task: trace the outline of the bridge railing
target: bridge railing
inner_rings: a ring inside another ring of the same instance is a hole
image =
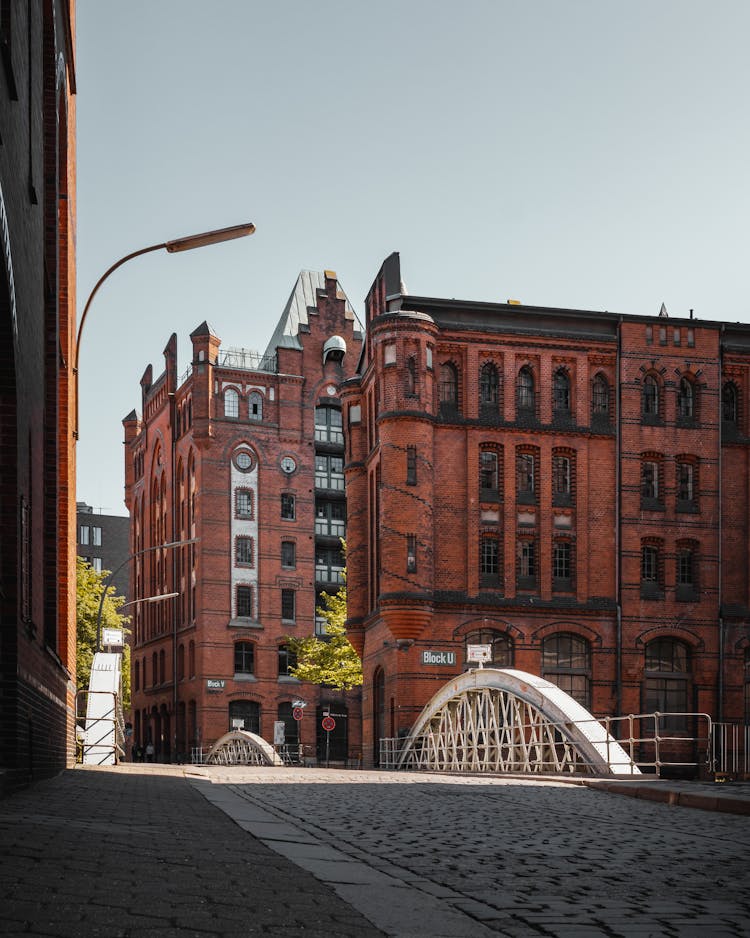
[[[594,724],[607,730],[607,738],[604,744],[608,762],[611,749],[617,742],[628,758],[630,774],[646,773],[660,777],[670,774],[710,776],[721,773],[747,774],[750,757],[750,727],[714,723],[707,713],[678,713],[656,712],[565,723],[547,723],[556,741],[554,746],[529,744],[538,728],[538,723],[516,723],[512,729],[519,742],[518,748],[505,746],[502,759],[503,771],[521,774],[599,774],[601,770],[588,761],[572,742],[577,733],[586,736]],[[440,765],[430,765],[429,753],[435,750],[434,734],[426,733],[419,737],[381,738],[379,748],[382,769],[450,770],[451,766],[444,760]],[[481,753],[480,758],[453,760],[464,766],[471,762],[475,771],[497,771],[496,745],[484,735],[473,744]],[[621,777],[628,774],[627,764],[618,773]]]
[[[122,701],[117,693],[106,691],[79,690],[76,695],[76,744],[77,760],[83,763],[96,765],[115,764],[125,759],[125,731]]]

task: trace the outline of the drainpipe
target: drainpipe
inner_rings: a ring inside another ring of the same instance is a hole
[[[719,352],[718,409],[718,432],[719,436],[718,457],[718,551],[718,631],[719,653],[717,689],[717,711],[718,721],[722,723],[724,716],[724,697],[725,643],[723,609],[722,582],[723,578],[722,559],[723,522],[722,513],[722,485],[723,463],[722,456],[723,450],[721,437],[723,412],[722,389],[723,359],[723,336],[725,327],[722,323],[720,330]]]
[[[621,584],[621,354],[622,340],[621,336],[622,316],[618,320],[616,363],[616,411],[615,415],[616,447],[615,482],[616,487],[615,510],[615,579],[616,617],[615,702],[616,716],[622,716],[622,607]],[[620,726],[619,720],[616,727]]]
[[[173,733],[172,762],[179,761],[178,754],[178,681],[177,660],[178,638],[178,614],[181,596],[177,596],[172,601],[172,652],[173,704]],[[169,400],[169,413],[171,444],[171,479],[170,483],[171,497],[171,539],[173,543],[177,541],[176,468],[176,391],[170,391],[168,396]],[[178,576],[177,576],[179,553],[180,547],[172,551],[172,590],[177,591]]]

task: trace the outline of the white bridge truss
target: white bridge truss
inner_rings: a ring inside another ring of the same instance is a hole
[[[209,764],[228,765],[264,765],[279,766],[283,764],[282,760],[271,745],[258,735],[242,730],[234,730],[221,737],[211,748],[206,757],[205,762]]]
[[[469,671],[450,681],[429,702],[397,752],[384,752],[380,764],[402,769],[446,771],[537,774],[641,774],[622,747],[586,709],[555,685],[545,679],[516,670],[487,668]]]

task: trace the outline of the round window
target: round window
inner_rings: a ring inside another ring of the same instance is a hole
[[[250,470],[253,465],[253,460],[251,454],[244,450],[237,453],[234,458],[235,466],[241,471],[245,472]]]

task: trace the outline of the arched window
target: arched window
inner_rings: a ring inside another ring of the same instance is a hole
[[[559,418],[557,419],[570,417],[570,379],[566,369],[560,368],[555,373],[553,377],[553,416]]]
[[[662,599],[664,582],[663,571],[663,546],[660,540],[652,539],[642,542],[641,551],[641,597],[647,599]]]
[[[532,372],[528,366],[524,366],[520,370],[517,378],[516,395],[517,417],[527,417],[534,414],[535,410],[535,395],[534,380]]]
[[[177,680],[183,680],[185,676],[184,672],[185,660],[185,651],[184,644],[180,643],[177,652]]]
[[[652,375],[647,375],[644,379],[642,393],[642,413],[643,417],[653,419],[658,418],[660,411],[660,402],[659,385],[656,378]]]
[[[135,691],[140,691],[140,663],[137,659],[134,664],[133,682]]]
[[[480,372],[480,409],[486,412],[496,412],[499,404],[499,389],[500,385],[497,367],[493,363],[489,362],[483,365]]]
[[[251,421],[261,421],[263,418],[263,398],[261,394],[255,390],[249,393],[248,402],[248,416]]]
[[[195,676],[195,644],[192,640],[189,642],[188,653],[188,670],[190,678]]]
[[[159,677],[158,666],[158,656],[156,652],[152,652],[152,686],[156,686],[159,682],[158,677]]]
[[[235,675],[250,675],[254,674],[254,643],[250,642],[241,641],[234,644],[234,671]]]
[[[736,426],[738,422],[738,395],[736,386],[732,381],[724,383],[722,390],[722,420],[726,423],[732,424]]]
[[[542,663],[543,677],[555,684],[588,709],[590,704],[591,661],[590,646],[588,641],[574,634],[562,632],[551,635],[544,639],[542,646]]]
[[[254,701],[239,700],[229,702],[229,730],[241,729],[255,734],[260,736],[260,704]]]
[[[745,725],[750,725],[750,647],[746,647],[744,653],[744,721]]]
[[[610,394],[609,389],[609,385],[605,377],[601,374],[597,374],[594,379],[592,387],[592,415],[595,420],[608,421],[609,417]]]
[[[165,666],[165,652],[162,648],[159,653],[159,673],[160,683],[164,684],[166,679]]]
[[[687,718],[681,715],[690,711],[690,651],[688,646],[683,642],[673,638],[659,638],[647,643],[645,651],[645,673],[643,703],[643,713],[657,712],[667,715],[661,717],[659,727],[663,730],[682,732],[687,730]]]
[[[236,418],[239,416],[239,394],[234,388],[229,388],[224,391],[224,413],[225,417]]]
[[[505,633],[491,629],[483,629],[466,635],[464,643],[466,649],[471,645],[489,645],[491,649],[491,659],[485,665],[497,668],[509,668],[513,666],[513,646],[510,637]]]
[[[696,416],[695,412],[696,396],[695,387],[692,381],[684,375],[680,379],[677,398],[677,418],[686,421],[692,421]]]
[[[447,362],[440,365],[439,388],[439,394],[440,408],[442,413],[455,413],[458,408],[458,372],[456,367],[453,363]]]

